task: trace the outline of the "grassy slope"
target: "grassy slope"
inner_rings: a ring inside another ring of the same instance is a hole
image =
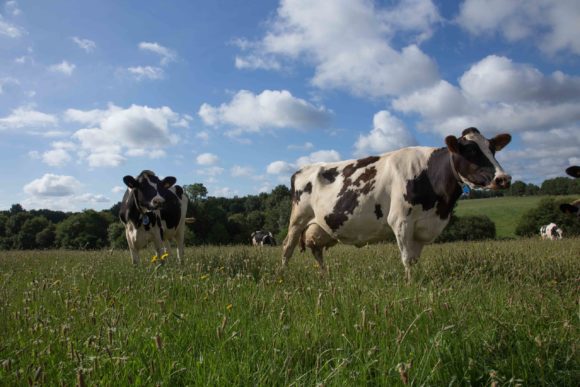
[[[577,258],[579,238],[552,242],[535,240],[430,245],[425,250],[411,286],[404,286],[402,265],[395,245],[378,245],[360,249],[339,245],[328,252],[327,262],[331,274],[320,278],[311,256],[297,254],[286,272],[279,274],[280,248],[214,247],[186,249],[187,261],[181,268],[171,264],[157,269],[147,263],[132,268],[127,251],[110,255],[97,252],[7,252],[0,257],[0,385],[18,385],[38,383],[74,385],[80,374],[87,384],[110,385],[185,385],[401,385],[400,364],[411,364],[409,370],[402,372],[415,385],[489,385],[494,381],[507,385],[579,385],[577,296],[580,262]]]
[[[521,216],[527,211],[535,207],[545,196],[531,196],[529,197],[507,197],[482,199],[460,200],[456,209],[456,215],[460,216],[471,215],[487,215],[496,225],[497,238],[515,237],[515,230]]]

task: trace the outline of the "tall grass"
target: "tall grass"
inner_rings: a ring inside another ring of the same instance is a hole
[[[488,385],[495,382],[504,385],[579,385],[580,377],[578,360],[579,324],[578,299],[580,281],[579,238],[555,242],[532,240],[434,245],[426,248],[410,286],[405,285],[402,265],[395,245],[380,245],[359,249],[339,245],[327,252],[328,274],[320,275],[311,256],[297,254],[286,271],[280,271],[280,248],[210,247],[187,249],[183,267],[172,262],[160,268],[146,263],[132,268],[128,253],[80,252],[76,251],[8,252],[0,260],[0,385],[52,384],[103,385],[149,384],[174,385],[447,385]]]

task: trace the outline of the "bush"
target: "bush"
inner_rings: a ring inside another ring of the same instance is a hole
[[[108,243],[108,227],[114,220],[110,213],[97,212],[93,210],[85,210],[85,212],[74,214],[56,226],[56,242],[58,246],[71,249],[97,249],[107,247]]]
[[[580,221],[577,217],[561,212],[559,206],[564,203],[569,203],[570,199],[561,199],[547,198],[540,201],[537,207],[525,213],[521,218],[515,230],[516,235],[529,237],[530,236],[539,235],[539,231],[541,226],[551,223],[557,224],[564,232],[564,237],[574,235],[580,235]]]
[[[495,223],[488,217],[484,215],[478,216],[471,216],[457,217],[453,214],[449,223],[440,236],[436,240],[436,242],[467,241],[494,239],[496,235]]]
[[[120,222],[114,222],[109,225],[107,231],[109,246],[114,249],[127,249],[128,247],[125,232],[125,225],[119,221]]]

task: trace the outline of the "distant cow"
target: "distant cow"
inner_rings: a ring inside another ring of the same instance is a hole
[[[183,259],[185,223],[193,219],[186,219],[188,200],[181,186],[175,185],[177,178],[170,176],[160,180],[152,171],[144,170],[135,178],[128,175],[122,179],[128,188],[125,193],[120,208],[120,219],[125,224],[126,236],[130,251],[133,264],[139,263],[139,256],[138,251],[146,246],[149,242],[153,242],[157,256],[161,257],[165,249],[164,244],[170,240],[175,240],[177,244],[177,258],[179,263]]]
[[[423,247],[434,240],[442,231],[449,221],[452,210],[461,193],[463,184],[473,188],[504,189],[510,186],[511,177],[505,173],[495,158],[495,152],[505,147],[511,140],[510,134],[502,134],[488,140],[475,128],[464,129],[461,137],[449,136],[445,139],[446,147],[441,148],[423,147],[410,147],[376,156],[372,156],[361,159],[330,163],[320,163],[303,167],[293,175],[291,180],[292,208],[288,232],[283,248],[283,265],[287,265],[301,237],[305,246],[310,248],[320,267],[324,268],[323,249],[339,242],[358,246],[387,239],[389,226],[394,231],[405,269],[407,281],[411,276],[411,265],[417,262]]]
[[[266,245],[275,246],[276,242],[271,232],[263,231],[259,230],[261,231],[256,231],[251,234],[251,238],[253,246],[262,246]]]
[[[574,214],[580,218],[580,199],[568,204],[560,204],[560,208],[562,212],[570,214]],[[580,166],[572,166],[566,169],[566,173],[571,176],[576,178],[580,178]]]
[[[561,229],[554,223],[549,224],[541,227],[540,229],[540,233],[542,240],[561,240],[562,238],[563,233]]]

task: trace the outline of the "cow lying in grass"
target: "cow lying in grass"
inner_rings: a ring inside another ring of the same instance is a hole
[[[330,163],[320,163],[303,167],[293,175],[291,180],[292,208],[288,232],[283,247],[283,266],[287,265],[296,246],[302,237],[305,247],[309,247],[322,270],[324,266],[323,249],[339,242],[359,246],[387,239],[389,226],[395,234],[408,281],[411,276],[411,266],[418,260],[424,246],[434,240],[442,231],[449,221],[453,207],[462,193],[462,186],[466,185],[472,188],[503,189],[510,187],[511,177],[506,174],[495,158],[495,153],[505,147],[511,140],[510,134],[501,134],[488,140],[475,128],[464,129],[461,137],[449,136],[445,139],[446,147],[441,148],[423,147],[410,147],[376,156],[372,156],[361,159]]]

